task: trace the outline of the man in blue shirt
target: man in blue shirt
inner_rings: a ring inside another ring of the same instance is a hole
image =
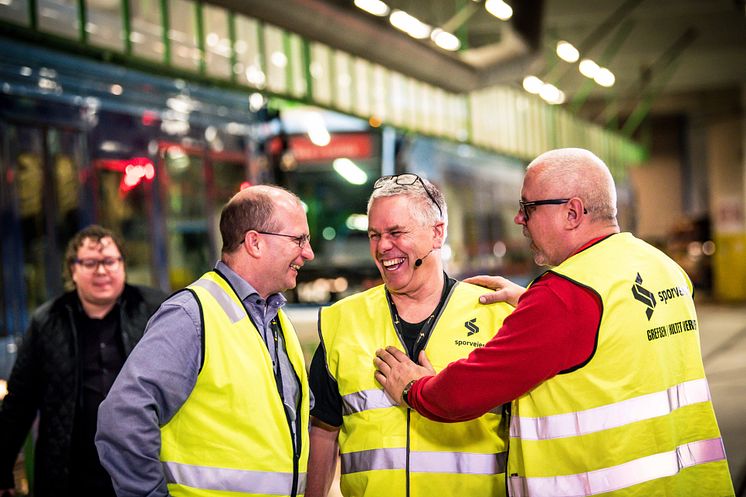
[[[207,490],[226,490],[261,493],[241,486],[240,478],[232,480],[223,467],[219,475],[190,475],[198,480],[187,480],[173,468],[196,467],[162,460],[162,435],[165,444],[164,426],[182,411],[190,409],[190,399],[201,393],[206,369],[213,377],[215,368],[230,369],[241,365],[215,365],[215,355],[205,355],[206,346],[214,343],[225,330],[206,327],[210,309],[200,295],[201,288],[220,287],[229,291],[216,296],[217,303],[239,299],[244,308],[235,311],[234,323],[253,338],[257,332],[263,341],[261,353],[238,351],[247,362],[263,361],[267,354],[271,359],[269,382],[277,382],[271,389],[281,399],[285,419],[268,418],[254,420],[254,424],[266,429],[273,423],[292,433],[294,456],[302,461],[308,450],[301,442],[309,400],[305,367],[300,372],[294,354],[297,339],[292,329],[280,329],[284,318],[280,309],[286,302],[280,292],[295,287],[298,270],[314,256],[309,240],[307,219],[300,199],[283,188],[261,185],[242,190],[229,201],[221,213],[220,227],[223,243],[222,255],[214,269],[184,291],[178,292],[166,301],[150,321],[141,345],[136,347],[100,409],[96,443],[103,465],[112,477],[118,496],[144,496],[159,497],[177,494],[181,484]],[[241,384],[219,389],[227,398],[225,404],[252,397],[259,407],[276,402],[276,397],[263,399]],[[291,491],[303,492],[305,477],[296,466]],[[215,412],[216,419],[230,431],[239,421],[228,412],[223,419]],[[252,458],[257,459],[250,447],[235,448],[247,462],[247,469],[252,469]],[[210,468],[199,466],[198,471],[210,472]],[[253,412],[244,415],[251,419]]]

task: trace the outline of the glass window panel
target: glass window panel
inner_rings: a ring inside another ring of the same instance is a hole
[[[195,2],[188,0],[169,0],[169,31],[168,35],[171,46],[171,62],[173,66],[195,70],[199,68],[200,54],[197,42],[196,28],[197,24]]]
[[[380,65],[374,65],[372,73],[372,101],[373,105],[372,110],[372,114],[379,118],[381,121],[386,122],[390,119],[390,114],[388,111],[388,94],[387,90],[388,86],[388,71]]]
[[[78,4],[76,0],[38,0],[37,6],[38,20],[38,25],[40,30],[75,39],[79,38],[79,15]]]
[[[78,230],[80,219],[80,190],[79,171],[84,159],[83,152],[84,148],[81,135],[67,131],[52,129],[48,131],[47,140],[48,154],[50,158],[56,193],[56,208],[54,213],[57,241],[57,247],[62,254],[68,242]]]
[[[355,58],[353,65],[354,78],[354,112],[363,117],[369,117],[371,113],[370,100],[370,65],[366,60],[359,58]]]
[[[97,159],[93,161],[97,195],[97,218],[102,225],[120,234],[126,242],[127,261],[126,268],[128,281],[132,283],[150,285],[154,284],[151,274],[152,263],[151,230],[150,216],[152,192],[152,179],[141,178],[132,185],[127,183],[126,167],[130,163],[155,171],[153,162],[146,157],[122,157],[114,159]]]
[[[439,88],[434,88],[433,107],[433,113],[434,131],[436,134],[441,136],[445,134],[445,118],[444,114],[445,100],[445,92]]]
[[[228,26],[228,14],[225,9],[208,4],[204,4],[205,50],[207,73],[211,75],[226,78],[230,78],[231,72],[231,43]]]
[[[290,52],[287,54],[290,60],[291,72],[291,79],[289,91],[292,95],[298,97],[306,97],[306,72],[304,58],[303,40],[297,34],[288,34],[289,38]]]
[[[418,125],[417,116],[417,107],[419,102],[418,93],[417,82],[410,78],[404,78],[405,98],[405,125],[411,129],[417,129]]]
[[[404,77],[400,74],[393,71],[390,75],[390,90],[388,110],[390,111],[391,119],[392,123],[399,126],[403,126],[405,121],[404,117],[405,113],[406,99],[404,93]]]
[[[282,30],[272,25],[265,25],[264,32],[265,54],[267,77],[267,85],[270,90],[280,93],[286,93],[288,85],[287,78],[288,65],[289,61],[284,49],[284,36]]]
[[[28,5],[28,0],[14,0],[10,1],[6,0],[7,1],[0,1],[0,19],[27,26],[30,24]]]
[[[246,83],[253,87],[260,89],[264,88],[266,84],[266,76],[263,69],[261,54],[259,50],[259,26],[257,21],[241,15],[237,15],[235,19],[236,21],[236,39],[234,48],[236,55],[237,62],[234,71],[238,77],[238,81],[242,83]]]
[[[165,50],[163,39],[162,14],[159,0],[130,0],[131,27],[130,39],[132,46],[132,53],[137,56],[152,60],[163,61]]]
[[[435,131],[435,121],[434,116],[435,112],[435,108],[433,104],[434,100],[434,94],[432,86],[422,83],[418,83],[419,88],[418,92],[419,96],[418,103],[418,116],[417,118],[420,125],[427,133],[433,134]]]
[[[352,73],[350,56],[346,52],[336,51],[334,55],[334,77],[333,94],[335,98],[335,103],[338,108],[342,110],[349,111],[352,106]]]
[[[212,266],[206,211],[205,177],[202,157],[184,149],[179,146],[171,146],[165,151],[163,168],[166,176],[163,185],[168,190],[163,192],[163,197],[166,203],[166,221],[170,284],[172,288],[181,288],[195,280],[206,270]]]
[[[212,167],[213,165],[215,189],[214,202],[212,206],[214,212],[220,213],[223,207],[233,195],[239,192],[242,186],[248,179],[246,166],[244,162],[237,162],[218,158],[213,160]]]
[[[311,46],[311,57],[310,70],[313,86],[313,100],[319,103],[326,104],[331,104],[331,92],[330,69],[329,65],[330,61],[330,50],[327,46],[314,42]]]
[[[124,36],[122,27],[121,8],[121,2],[109,0],[87,0],[86,6],[87,18],[86,30],[91,44],[97,45],[121,51],[124,51]]]
[[[11,162],[11,167],[15,172],[16,198],[17,212],[19,217],[22,242],[23,271],[24,287],[27,292],[26,308],[30,312],[50,297],[47,291],[46,279],[47,255],[45,249],[47,243],[45,227],[44,206],[43,196],[44,192],[43,152],[42,137],[40,130],[23,127],[10,127],[8,137],[9,155]]]

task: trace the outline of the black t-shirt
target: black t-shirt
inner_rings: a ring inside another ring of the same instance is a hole
[[[339,427],[343,424],[343,414],[342,400],[337,383],[326,368],[325,351],[322,343],[317,347],[311,362],[309,377],[309,382],[314,398],[315,404],[310,414],[324,423],[332,426]],[[398,330],[410,357],[414,360],[427,342],[428,336],[435,323],[428,323],[430,317],[418,323],[409,323],[399,318]],[[437,315],[445,304],[446,298],[457,281],[449,277],[444,272],[444,279],[445,283],[440,302],[432,314]],[[418,342],[420,332],[426,333]],[[393,305],[389,305],[394,313]],[[381,344],[382,347],[389,344]],[[415,351],[415,344],[418,344]]]
[[[75,314],[75,322],[77,334],[79,369],[79,390],[76,405],[72,444],[70,480],[71,489],[83,495],[96,495],[97,497],[114,496],[110,477],[101,465],[94,442],[97,425],[97,415],[98,407],[108,393],[126,358],[120,338],[120,309],[117,303],[108,314],[101,319],[93,319],[87,316],[81,307]]]

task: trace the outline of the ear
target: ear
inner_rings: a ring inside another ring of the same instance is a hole
[[[445,235],[445,224],[441,221],[437,223],[433,226],[434,234],[434,238],[433,240],[434,244],[434,248],[438,249],[442,247],[444,241]]]
[[[263,242],[261,238],[257,232],[250,230],[245,233],[243,242],[242,246],[249,256],[256,257],[261,255],[262,250],[263,246]]]
[[[587,213],[585,208],[581,199],[577,197],[573,197],[566,205],[566,221],[568,229],[574,229],[580,225]]]

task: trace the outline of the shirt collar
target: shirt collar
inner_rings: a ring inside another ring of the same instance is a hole
[[[257,291],[250,283],[240,276],[222,261],[218,261],[215,266],[215,269],[225,276],[228,281],[235,291],[242,303],[247,301],[255,305],[263,303],[261,298]],[[280,293],[273,293],[267,299],[267,305],[272,307],[279,308],[285,305],[287,301],[285,297]]]

